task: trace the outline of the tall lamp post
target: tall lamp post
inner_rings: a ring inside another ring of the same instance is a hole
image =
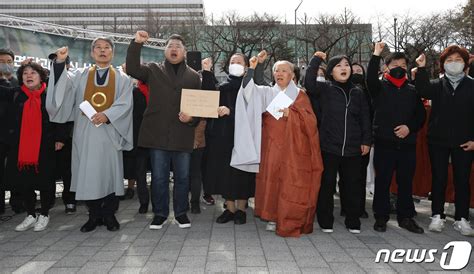
[[[398,52],[397,33],[397,18],[394,18],[394,40],[395,52]]]
[[[295,13],[295,17],[294,26],[295,30],[294,35],[294,40],[295,58],[295,62],[296,64],[298,60],[297,53],[297,11],[303,2],[303,0],[301,0],[297,7],[296,6]]]

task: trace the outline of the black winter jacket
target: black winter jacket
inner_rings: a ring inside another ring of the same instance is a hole
[[[378,74],[381,57],[373,55],[368,65],[367,82],[369,92],[373,101],[374,113],[373,130],[375,141],[375,145],[382,145],[391,147],[396,149],[409,148],[414,148],[416,144],[417,132],[422,127],[426,117],[426,113],[421,98],[416,92],[415,87],[407,81],[399,88],[394,85],[386,79],[379,80]],[[395,135],[395,128],[401,125],[406,125],[410,130],[409,135],[402,139]]]
[[[314,107],[314,103],[318,104],[319,110],[313,109],[316,114],[321,116],[318,119],[319,123],[320,142],[321,150],[327,152],[341,156],[356,156],[361,155],[361,145],[366,145],[370,146],[372,142],[371,133],[370,112],[366,96],[360,88],[348,81],[349,89],[347,95],[343,88],[332,82],[316,82],[316,73],[322,61],[319,57],[313,57],[306,72],[305,81],[305,87]]]
[[[465,142],[474,140],[474,80],[468,76],[464,77],[455,90],[446,78],[444,77],[430,81],[428,74],[425,68],[418,68],[415,80],[417,90],[422,98],[431,99],[432,105],[428,131],[428,143],[441,146],[458,147]]]

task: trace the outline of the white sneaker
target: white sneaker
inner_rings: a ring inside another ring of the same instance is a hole
[[[455,221],[453,225],[455,230],[459,231],[462,235],[467,236],[474,236],[474,231],[471,227],[470,222],[468,222],[465,218],[461,218],[461,220],[459,221]]]
[[[431,222],[429,226],[429,230],[435,232],[442,232],[442,231],[444,228],[446,220],[441,218],[442,217],[438,214],[431,217]]]
[[[332,233],[334,230],[332,228],[328,228],[326,229],[321,229],[322,232],[327,233]]]
[[[276,222],[268,222],[266,226],[266,230],[269,231],[276,231]]]
[[[49,218],[48,216],[40,215],[37,220],[37,221],[34,226],[34,231],[37,232],[42,231],[46,229],[49,222]]]
[[[353,234],[360,234],[361,232],[361,230],[359,229],[348,229],[349,232]]]
[[[36,221],[37,223],[37,218],[31,215],[29,215],[23,220],[24,221],[17,226],[16,225],[15,231],[19,231],[19,232],[28,230],[29,229],[35,226]]]

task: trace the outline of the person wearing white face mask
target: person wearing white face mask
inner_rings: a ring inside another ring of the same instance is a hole
[[[418,67],[415,83],[417,91],[423,98],[432,100],[432,108],[428,131],[428,140],[432,174],[432,220],[429,226],[430,231],[441,232],[446,222],[444,212],[445,194],[447,182],[449,160],[451,156],[453,171],[455,194],[455,216],[454,229],[466,236],[474,236],[474,231],[469,224],[470,188],[470,177],[472,165],[474,146],[474,80],[465,74],[468,67],[469,54],[467,50],[456,45],[452,45],[445,49],[440,57],[441,71],[444,75],[443,77],[430,81],[426,67],[426,57],[422,53],[416,60]]]
[[[203,170],[203,184],[205,195],[217,194],[221,195],[226,201],[226,209],[216,220],[217,223],[226,223],[232,221],[237,225],[246,224],[246,205],[248,198],[253,197],[255,190],[255,174],[237,169],[230,166],[232,151],[234,144],[235,109],[237,94],[240,88],[244,74],[248,66],[248,59],[244,54],[236,53],[230,57],[230,63],[228,68],[229,74],[225,82],[219,85],[217,89],[220,91],[220,99],[218,111],[219,118],[207,119],[206,134],[205,163]],[[216,86],[211,70],[212,66],[212,62],[208,57],[202,61],[203,72],[202,73],[202,89],[215,90]],[[261,62],[266,59],[262,51]]]
[[[317,73],[316,81],[321,82],[325,82],[326,80],[326,69],[322,67],[319,67]]]

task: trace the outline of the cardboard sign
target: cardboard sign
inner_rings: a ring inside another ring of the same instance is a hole
[[[218,118],[219,97],[220,93],[219,91],[202,90],[186,89],[182,89],[181,99],[180,110],[184,113],[193,117],[214,118]]]

